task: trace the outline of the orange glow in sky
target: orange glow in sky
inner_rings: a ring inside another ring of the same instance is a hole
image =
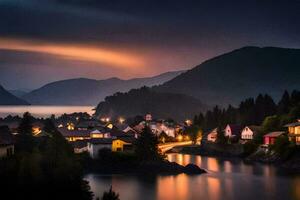
[[[45,53],[63,57],[64,59],[68,59],[84,61],[94,62],[102,64],[106,64],[110,65],[114,67],[123,68],[128,68],[132,69],[136,68],[140,68],[144,66],[144,61],[138,58],[138,56],[127,53],[111,50],[103,48],[88,46],[80,44],[81,45],[54,43],[40,43],[32,41],[23,40],[15,39],[0,39],[0,49],[12,50],[27,51],[32,52]]]

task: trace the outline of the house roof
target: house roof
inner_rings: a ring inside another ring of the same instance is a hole
[[[278,131],[274,132],[271,132],[263,136],[266,137],[277,137],[285,133],[284,131]]]
[[[127,143],[131,143],[131,144],[135,142],[136,140],[136,138],[129,136],[124,136],[122,137],[118,137],[117,139],[121,140]]]
[[[256,134],[260,131],[262,127],[261,126],[251,125],[250,126],[246,126],[243,130],[246,128],[248,128],[255,134]]]
[[[77,124],[76,127],[80,128],[84,128],[97,127],[95,126],[99,127],[103,125],[99,122],[95,120],[89,120],[87,121],[82,121]]]
[[[69,130],[66,128],[59,128],[58,131],[65,137],[89,137],[90,135],[90,131],[88,130]]]
[[[217,129],[219,128],[215,128],[211,130],[205,133],[204,132],[204,136],[208,136],[208,135],[213,133],[216,134],[217,134]]]
[[[108,132],[105,128],[101,127],[96,127],[98,128],[92,129],[94,130],[89,133],[97,133],[95,134],[99,133],[97,134],[102,133],[107,133]]]
[[[299,121],[298,122],[290,123],[283,126],[285,127],[293,127],[300,126],[300,122]]]

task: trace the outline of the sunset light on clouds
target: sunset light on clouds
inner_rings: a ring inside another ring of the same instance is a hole
[[[102,64],[107,64],[114,67],[121,68],[127,68],[129,69],[140,68],[144,66],[143,60],[138,58],[138,56],[132,55],[129,53],[120,52],[104,48],[96,47],[89,46],[80,44],[68,44],[40,43],[32,41],[15,39],[0,39],[0,49],[7,50],[27,51],[32,52],[43,53],[50,54],[63,57],[65,59],[77,60],[82,61],[94,62]]]
[[[188,3],[184,1],[138,1],[134,0],[130,1],[66,0],[0,0],[0,54],[0,74],[1,84],[7,88],[14,89],[22,87],[31,88],[36,88],[53,81],[73,78],[84,77],[100,80],[115,77],[125,79],[147,77],[157,75],[165,72],[190,69],[211,58],[244,46],[273,46],[293,48],[298,48],[300,44],[299,40],[300,30],[298,26],[299,12],[299,3],[272,2],[272,8],[267,0],[258,2],[242,1],[231,4],[226,1],[192,1]],[[46,72],[48,77],[43,77]]]

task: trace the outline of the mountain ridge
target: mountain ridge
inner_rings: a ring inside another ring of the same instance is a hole
[[[232,104],[236,104],[244,98],[255,96],[259,93],[268,93],[278,99],[280,94],[286,89],[289,90],[300,88],[299,78],[295,75],[300,73],[299,69],[300,61],[300,49],[294,49],[274,47],[261,47],[247,46],[218,56],[208,60],[167,82],[160,86],[154,88],[162,92],[166,91],[176,93],[180,93],[189,95],[198,98],[207,103],[223,105]],[[221,98],[226,98],[221,101],[217,94],[221,94]],[[229,95],[237,97],[233,98],[227,98]],[[274,90],[274,85],[279,88]]]
[[[29,105],[29,103],[24,100],[19,98],[15,96],[9,92],[1,85],[0,86],[0,105]]]
[[[243,100],[250,97],[255,97],[260,93],[267,93],[277,101],[285,90],[292,90],[300,88],[300,49],[289,49],[274,47],[244,47],[215,57],[204,62],[166,82],[161,85],[152,87],[151,90],[155,93],[164,93],[177,95],[179,94],[199,100],[199,104],[210,106],[218,105],[224,107],[230,104],[236,106]],[[95,113],[101,116],[113,113],[116,115],[124,114],[118,110],[126,109],[128,105],[127,99],[135,99],[128,93],[107,97],[104,101],[99,103]],[[185,112],[183,108],[189,103],[188,98],[181,102],[174,102],[172,106],[181,108],[181,112]],[[139,107],[135,106],[135,113],[130,113],[130,115],[141,115],[144,111],[143,106]],[[143,94],[142,88],[140,91],[135,90],[136,99]],[[152,109],[159,115],[165,114],[157,112],[158,105]],[[182,116],[187,113],[192,114],[187,105],[188,111],[182,114]],[[196,113],[206,109],[202,106]],[[120,105],[114,105],[116,101]],[[148,98],[152,98],[150,94]]]
[[[126,80],[115,77],[110,78],[101,80],[98,80],[86,78],[76,78],[64,80],[56,81],[45,85],[21,97],[32,104],[41,105],[97,105],[98,101],[104,100],[105,97],[113,94],[117,92],[126,92],[130,90],[130,89],[139,88],[143,86],[152,86],[160,84],[178,75],[184,71],[175,71],[171,72],[167,72],[156,76],[141,78],[135,78]]]

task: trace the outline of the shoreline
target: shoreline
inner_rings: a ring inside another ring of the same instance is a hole
[[[185,166],[179,164],[175,162],[165,161],[146,162],[142,163],[130,163],[132,164],[124,163],[118,163],[118,165],[113,164],[104,164],[96,160],[90,162],[90,167],[85,168],[84,174],[94,173],[109,174],[127,174],[138,175],[142,174],[147,175],[177,175],[183,173],[191,175],[197,174],[198,175],[205,173],[207,173],[207,171],[194,164],[191,163]]]

